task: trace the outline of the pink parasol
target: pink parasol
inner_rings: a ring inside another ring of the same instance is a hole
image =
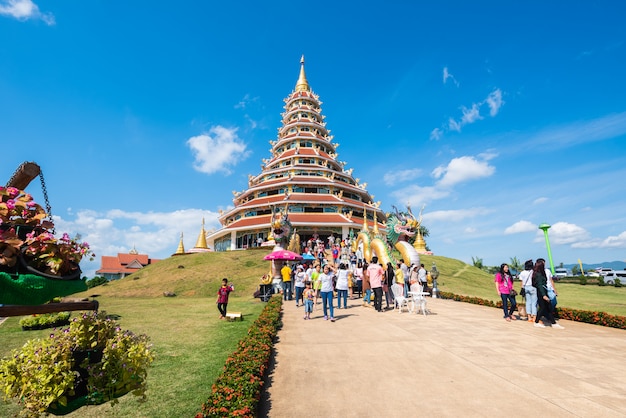
[[[302,260],[302,256],[294,252],[282,249],[280,249],[272,252],[264,257],[264,260],[286,260],[291,261],[298,260]]]

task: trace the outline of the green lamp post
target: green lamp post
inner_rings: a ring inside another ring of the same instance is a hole
[[[552,226],[546,223],[542,223],[538,228],[542,230],[543,230],[548,254],[548,257],[550,265],[550,269],[553,275],[555,274],[553,261],[551,251],[551,249],[548,236],[548,229]]]

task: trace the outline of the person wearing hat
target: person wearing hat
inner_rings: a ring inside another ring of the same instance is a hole
[[[294,277],[295,287],[295,293],[296,307],[299,307],[300,304],[303,303],[303,294],[305,287],[305,283],[307,280],[307,276],[302,265],[297,265],[296,272]]]

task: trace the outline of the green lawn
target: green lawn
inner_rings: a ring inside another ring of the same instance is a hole
[[[122,397],[119,404],[111,408],[110,404],[83,407],[68,417],[189,417],[196,413],[207,398],[212,384],[222,369],[224,362],[266,304],[252,297],[260,276],[268,270],[270,264],[261,260],[266,251],[251,250],[238,252],[212,253],[170,258],[145,268],[136,275],[105,286],[93,289],[79,296],[98,293],[101,309],[110,314],[119,315],[122,328],[150,335],[157,356],[148,376],[148,400],[141,405],[131,396]],[[460,261],[438,256],[423,256],[422,261],[429,270],[434,260],[441,274],[438,281],[440,290],[499,301],[493,282],[493,276]],[[591,285],[557,284],[560,306],[581,309],[598,310],[613,314],[626,316],[626,288],[602,287]],[[19,327],[17,318],[9,318],[0,328],[0,357],[10,355],[10,349],[20,347],[28,339],[48,336],[52,330],[23,332]],[[233,280],[237,291],[230,296],[229,311],[241,311],[245,318],[243,322],[227,322],[219,320],[215,302],[215,294],[222,276]],[[16,405],[0,403],[0,416],[13,416],[21,410]],[[164,291],[172,291],[180,296],[168,298],[162,296]]]

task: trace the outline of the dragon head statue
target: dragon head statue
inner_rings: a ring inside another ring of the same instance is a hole
[[[284,248],[289,244],[289,239],[292,230],[292,226],[288,218],[288,208],[286,205],[285,208],[277,211],[272,207],[272,216],[270,224],[271,235],[273,238],[276,244]]]
[[[399,241],[403,241],[412,242],[420,226],[421,221],[415,218],[409,205],[407,205],[407,212],[400,212],[396,206],[392,206],[394,213],[387,214],[387,222],[388,228],[387,237],[387,241],[392,245]]]

